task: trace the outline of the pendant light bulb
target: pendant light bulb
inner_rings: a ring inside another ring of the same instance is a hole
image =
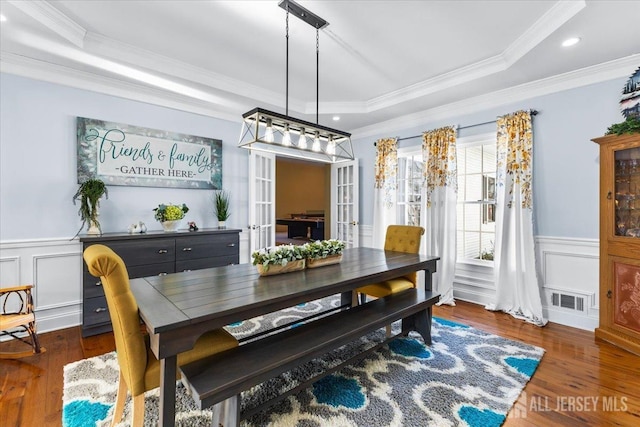
[[[321,150],[321,145],[320,140],[319,133],[317,130],[315,133],[314,141],[312,146],[312,150],[315,152],[320,152]]]
[[[335,150],[336,146],[334,141],[333,140],[333,135],[329,135],[329,137],[327,147],[327,154],[330,155],[335,155]]]
[[[272,124],[272,120],[270,119],[266,119],[266,127],[264,139],[266,142],[270,143],[274,142],[274,136]]]
[[[291,146],[291,138],[289,128],[289,124],[287,123],[285,123],[284,127],[284,131],[283,135],[282,144],[284,146]]]
[[[307,140],[305,130],[302,126],[300,129],[300,135],[298,143],[298,148],[303,149],[307,149]]]

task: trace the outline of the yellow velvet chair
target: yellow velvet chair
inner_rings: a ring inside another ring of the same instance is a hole
[[[131,393],[133,401],[133,427],[143,426],[144,417],[144,393],[158,387],[160,382],[160,364],[150,349],[148,342],[141,329],[137,303],[130,287],[127,269],[122,259],[107,246],[96,244],[88,247],[84,252],[83,256],[91,274],[101,278],[113,327],[120,375],[115,407],[111,426],[115,426],[122,418],[127,391]],[[205,333],[199,338],[193,349],[178,355],[178,366],[183,365],[199,359],[238,346],[237,340],[222,328]]]
[[[34,285],[23,285],[3,288],[0,289],[0,335],[7,335],[30,346],[30,349],[22,351],[6,352],[0,352],[0,359],[15,359],[45,352],[46,350],[40,346],[38,336],[36,330],[36,322],[31,291]],[[27,336],[19,335],[25,333],[28,335],[29,341],[26,340]]]
[[[419,253],[422,235],[424,235],[424,227],[403,225],[390,225],[387,229],[385,239],[384,250],[408,253]],[[416,287],[417,277],[417,273],[413,272],[403,276],[378,283],[367,285],[357,289],[359,295],[362,303],[366,302],[366,296],[369,295],[377,298],[381,298],[400,291]]]

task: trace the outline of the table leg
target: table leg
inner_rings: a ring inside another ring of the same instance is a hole
[[[175,427],[175,407],[176,385],[177,363],[177,354],[160,360],[160,380],[159,425],[163,427]]]
[[[432,291],[432,272],[429,270],[423,270],[424,272],[424,287],[425,291]]]
[[[349,291],[345,292],[341,292],[341,306],[346,306],[344,305],[353,306],[354,298],[355,291]]]
[[[426,345],[431,345],[432,341],[431,336],[431,318],[432,310],[431,307],[420,311],[408,317],[402,319],[402,334],[406,336],[412,330],[414,330],[422,336],[423,340]]]

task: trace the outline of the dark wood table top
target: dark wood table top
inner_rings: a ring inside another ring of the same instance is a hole
[[[185,328],[198,323],[206,323],[207,327],[215,328],[323,297],[352,290],[363,285],[400,276],[413,271],[424,270],[434,274],[438,257],[416,254],[409,254],[362,247],[344,250],[342,263],[273,276],[259,276],[256,267],[250,264],[242,264],[131,280],[131,288],[137,300],[141,316],[150,334],[159,334]]]

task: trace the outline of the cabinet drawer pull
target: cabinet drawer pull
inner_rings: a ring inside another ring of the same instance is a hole
[[[163,272],[161,273],[159,273],[158,276],[165,276],[169,273]]]
[[[95,313],[98,313],[107,311],[107,308],[101,307],[94,309]]]
[[[226,246],[228,247],[235,247],[235,243],[231,243]]]
[[[101,281],[99,281],[95,283],[95,286],[102,286],[102,285]]]
[[[165,254],[169,251],[165,249],[160,249],[159,251],[158,249],[158,254]]]
[[[183,252],[188,252],[192,251],[192,248],[190,247],[185,247],[184,249],[183,247]]]
[[[188,269],[184,269],[183,272],[189,272],[192,270]]]

